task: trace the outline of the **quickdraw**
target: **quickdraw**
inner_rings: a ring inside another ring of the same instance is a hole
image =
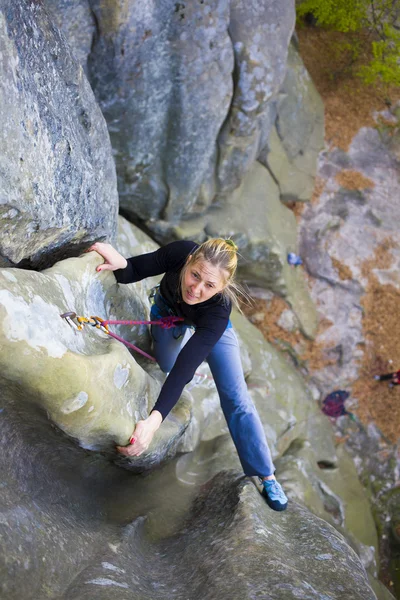
[[[139,348],[109,330],[109,325],[156,325],[165,329],[169,329],[175,327],[177,323],[184,321],[184,318],[171,315],[153,321],[141,320],[104,320],[97,316],[85,317],[79,316],[74,312],[70,311],[59,315],[73,328],[82,331],[85,325],[90,325],[104,332],[155,363],[156,359]],[[194,372],[202,381],[214,379],[206,374]],[[247,387],[258,387],[258,384],[251,384]],[[197,383],[193,383],[188,389],[191,389]]]
[[[152,321],[142,320],[104,320],[97,316],[85,317],[79,316],[74,312],[70,311],[60,315],[68,324],[70,326],[77,329],[78,331],[82,331],[85,325],[90,325],[99,329],[152,361],[156,362],[156,359],[139,348],[109,330],[109,325],[156,325],[161,327],[164,329],[169,329],[175,327],[177,323],[184,320],[182,317],[172,316],[163,317],[157,320]]]

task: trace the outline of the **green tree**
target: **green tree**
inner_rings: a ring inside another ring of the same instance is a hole
[[[319,25],[331,28],[337,31],[348,33],[353,32],[362,32],[367,34],[372,56],[370,62],[359,69],[359,74],[366,83],[373,83],[378,80],[391,84],[400,85],[400,0],[302,0],[297,7],[297,16],[300,21],[307,15],[313,15]]]

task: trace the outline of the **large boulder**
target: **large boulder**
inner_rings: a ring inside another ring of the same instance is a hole
[[[96,273],[96,267],[102,260],[95,252],[76,258],[68,259],[40,273],[12,268],[0,270],[0,318],[3,324],[2,333],[1,373],[4,380],[16,383],[25,391],[26,401],[46,410],[52,420],[65,432],[78,440],[81,446],[92,449],[112,450],[116,444],[127,444],[136,422],[147,416],[160,388],[160,381],[146,373],[124,345],[88,324],[81,332],[59,315],[71,311],[86,317],[94,315],[103,318],[144,320],[149,317],[146,288],[142,283],[121,287],[118,291],[114,275],[110,272]],[[146,456],[135,461],[134,468],[149,467],[172,453],[187,424],[190,414],[190,405],[183,400],[159,432]],[[145,326],[130,327],[122,326],[113,331],[149,351],[149,333]],[[156,282],[151,279],[146,282],[148,287]]]
[[[11,403],[7,391],[3,386],[1,404],[5,413],[0,422],[2,489],[0,497],[0,534],[1,556],[7,559],[0,562],[0,588],[2,596],[8,600],[26,599],[105,600],[139,598],[149,600],[165,598],[249,599],[268,591],[269,597],[275,600],[298,599],[299,594],[318,599],[328,594],[330,599],[376,600],[364,569],[357,556],[339,532],[295,502],[287,513],[277,515],[268,508],[252,483],[232,472],[222,472],[202,487],[184,485],[173,480],[172,472],[160,471],[157,477],[135,478],[98,456],[95,460],[48,427],[45,416],[30,410],[24,414],[24,401],[17,407],[17,395]]]
[[[266,143],[276,115],[276,100],[286,72],[286,59],[295,19],[294,2],[283,3],[275,0],[267,5],[244,2],[240,0],[187,3],[165,2],[154,12],[140,2],[91,1],[86,3],[93,13],[89,17],[81,2],[46,0],[46,4],[54,18],[62,27],[76,53],[87,67],[90,81],[108,123],[116,160],[121,208],[132,218],[148,222],[161,219],[177,221],[184,215],[200,213],[236,188]],[[82,37],[91,31],[93,16],[96,24],[90,53]]]
[[[0,265],[41,268],[53,264],[61,258],[78,254],[92,239],[111,238],[115,236],[118,205],[115,170],[106,124],[81,67],[74,58],[65,40],[48,16],[41,3],[3,1],[0,8],[0,117],[2,124],[0,135]]]
[[[178,600],[189,598],[248,600],[259,597],[266,597],[276,600],[294,600],[300,597],[315,599],[328,598],[333,599],[376,600],[365,572],[356,555],[348,546],[343,537],[330,526],[299,505],[293,505],[291,511],[276,518],[261,499],[254,486],[247,481],[233,478],[231,472],[223,472],[214,478],[202,489],[189,514],[189,520],[175,535],[155,542],[151,523],[138,522],[127,533],[126,539],[116,553],[111,552],[82,571],[65,593],[62,600],[82,600],[86,597],[129,600],[133,593],[146,600],[156,600],[170,596]],[[138,538],[142,540],[142,552],[131,552]]]

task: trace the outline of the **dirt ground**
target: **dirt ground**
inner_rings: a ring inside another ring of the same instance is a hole
[[[374,381],[373,375],[400,369],[400,320],[396,319],[400,304],[400,294],[392,285],[380,285],[372,271],[373,267],[389,265],[391,260],[390,247],[393,241],[387,240],[371,259],[363,265],[363,271],[369,282],[362,303],[364,311],[363,321],[365,340],[364,357],[360,366],[360,376],[353,386],[350,394],[359,401],[359,405],[355,412],[364,425],[373,420],[388,440],[395,443],[400,439],[400,387],[389,388],[387,383]],[[326,143],[328,147],[340,147],[346,151],[352,139],[362,126],[376,126],[374,111],[383,111],[400,100],[400,92],[397,88],[384,85],[365,86],[355,74],[356,64],[349,70],[349,57],[337,52],[337,42],[351,42],[345,34],[320,30],[314,27],[302,27],[297,31],[301,56],[325,104]],[[271,301],[255,300],[253,305],[243,307],[244,312],[264,334],[265,338],[281,350],[288,352],[301,368],[310,373],[328,364],[329,360],[324,355],[324,348],[318,340],[318,334],[331,324],[327,321],[321,321],[315,341],[306,340],[299,331],[289,333],[278,326],[277,322],[282,312],[287,306],[283,299],[275,297]],[[343,170],[337,177],[339,183],[348,189],[363,189],[374,186],[373,182],[357,171]],[[317,203],[324,188],[324,182],[317,177],[311,203]],[[351,278],[351,273],[343,265],[337,264],[338,271],[342,279]],[[291,207],[299,219],[304,204],[295,202]],[[363,56],[369,53],[365,47]],[[311,287],[313,280],[308,276]]]
[[[400,293],[393,285],[381,285],[373,273],[372,268],[389,268],[393,259],[389,249],[394,245],[389,238],[380,246],[371,259],[363,263],[363,275],[368,277],[369,282],[366,293],[361,301],[364,310],[363,325],[366,344],[359,378],[352,387],[352,395],[359,400],[357,414],[363,423],[367,423],[372,420],[376,423],[382,432],[391,442],[395,443],[399,440],[400,432],[400,385],[390,388],[387,382],[374,381],[372,375],[389,373],[400,369],[400,321],[396,318],[400,305]]]

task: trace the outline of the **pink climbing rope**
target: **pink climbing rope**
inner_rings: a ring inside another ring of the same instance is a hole
[[[74,326],[81,331],[86,324],[90,325],[102,330],[115,339],[152,361],[156,362],[156,359],[136,346],[125,340],[121,337],[114,333],[109,331],[108,325],[158,325],[165,329],[169,329],[175,327],[177,322],[184,321],[184,318],[172,315],[152,321],[144,320],[104,320],[97,316],[91,316],[90,318],[79,316],[74,312],[70,311],[60,315],[70,326]],[[78,324],[74,323],[75,318]]]
[[[185,320],[181,317],[173,316],[167,316],[155,321],[137,320],[102,320],[97,317],[90,317],[93,319],[98,321],[101,327],[112,337],[155,363],[156,359],[147,353],[131,343],[123,339],[123,338],[108,330],[108,325],[157,325],[164,329],[169,329],[175,327],[176,323]]]
[[[75,312],[70,311],[60,315],[71,327],[75,326],[78,330],[82,330],[85,324],[89,324],[103,330],[106,333],[118,341],[152,361],[156,362],[155,358],[133,344],[132,344],[113,332],[109,331],[108,325],[156,325],[165,329],[169,329],[175,327],[176,323],[184,321],[184,317],[178,317],[173,315],[161,318],[153,321],[145,320],[104,320],[97,316],[92,316],[89,318],[77,316]],[[205,379],[214,379],[208,375],[196,372],[194,374]],[[258,387],[256,384],[250,385],[247,387]],[[79,324],[74,323],[74,318]]]
[[[169,329],[176,326],[176,323],[184,320],[184,317],[171,316],[167,316],[154,321],[140,320],[103,320],[98,317],[90,317],[99,321],[100,325],[105,327],[109,325],[158,325],[165,329]]]

